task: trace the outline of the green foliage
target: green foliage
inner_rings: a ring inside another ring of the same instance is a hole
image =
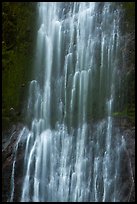
[[[36,3],[28,2],[3,2],[2,5],[2,117],[3,127],[5,128],[9,125],[11,121],[15,122],[18,118],[20,121],[22,116],[19,117],[18,114],[21,110],[22,105],[23,101],[22,101],[26,86],[29,79],[29,74],[31,71],[31,66],[33,57],[34,43],[35,39],[36,23]],[[10,113],[10,108],[12,107],[14,108],[17,115],[13,117]],[[23,89],[22,84],[26,84]]]
[[[121,3],[123,11],[123,16],[121,24],[124,43],[123,54],[123,71],[121,77],[121,81],[120,90],[118,94],[118,97],[120,95],[122,100],[120,101],[121,105],[121,108],[117,108],[114,115],[119,115],[123,114],[127,116],[130,120],[133,125],[134,125],[135,121],[135,2],[123,2]],[[117,101],[120,99],[117,97],[116,101],[117,99]]]
[[[125,111],[121,112],[113,112],[112,115],[113,117],[120,116],[126,116],[127,114],[127,112]]]
[[[130,31],[128,30],[133,30],[135,27],[135,2],[122,2],[122,7],[124,11],[124,21],[125,19],[124,28],[125,30]]]

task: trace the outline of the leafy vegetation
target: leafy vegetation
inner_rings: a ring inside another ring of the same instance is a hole
[[[123,2],[124,15],[125,23],[125,30],[124,28],[125,36],[125,49],[124,56],[125,64],[124,62],[125,76],[124,74],[125,80],[125,85],[126,83],[125,90],[126,92],[125,97],[127,100],[124,108],[125,108],[127,112],[127,116],[128,116],[130,120],[133,125],[135,124],[135,2]]]
[[[8,124],[9,126],[11,122],[15,122],[16,120],[20,121],[22,118],[21,113],[21,109],[23,97],[26,91],[27,85],[29,78],[29,73],[31,72],[31,68],[33,55],[35,35],[36,25],[36,3],[28,2],[3,2],[2,5],[2,124],[3,128],[7,128]],[[14,115],[10,110],[12,107],[15,111]]]

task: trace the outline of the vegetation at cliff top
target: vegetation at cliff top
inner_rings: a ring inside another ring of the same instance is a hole
[[[2,125],[5,129],[11,122],[15,122],[16,120],[20,121],[21,117],[21,113],[22,103],[24,96],[28,80],[29,80],[29,73],[31,72],[32,58],[33,54],[32,50],[34,49],[34,34],[36,27],[36,3],[28,2],[3,2],[2,5]],[[9,110],[12,109],[12,111]]]

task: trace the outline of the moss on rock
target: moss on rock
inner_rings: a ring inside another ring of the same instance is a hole
[[[20,114],[24,96],[27,88],[27,84],[30,78],[33,56],[34,44],[35,40],[36,22],[36,3],[28,2],[3,2],[2,5],[2,127],[5,129],[10,125],[11,121],[15,122],[22,119],[22,115]],[[16,117],[11,115],[10,114],[10,108],[14,108],[16,113]],[[24,86],[21,85],[24,84]]]

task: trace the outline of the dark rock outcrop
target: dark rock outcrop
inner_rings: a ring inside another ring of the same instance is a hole
[[[130,129],[125,129],[123,133],[124,137],[126,141],[126,145],[129,158],[130,162],[131,173],[132,179],[132,183],[133,181],[132,185],[131,192],[129,199],[129,202],[135,202],[135,182],[134,184],[135,178],[135,127],[134,127]]]
[[[12,127],[12,128],[7,131],[8,132],[3,133],[2,148],[2,202],[8,202],[10,198],[11,190],[11,178],[12,172],[13,162],[15,158],[15,146],[19,136],[20,131],[22,130],[23,126],[22,124],[18,124],[13,126]],[[24,144],[21,144],[19,147],[16,159],[15,176],[14,178],[16,195],[14,199],[14,202],[19,201],[20,192],[22,183],[23,172],[23,168],[24,150]]]
[[[114,117],[113,122],[114,134],[118,130],[120,134],[118,134],[120,138],[121,137],[123,136],[125,140],[126,144],[126,148],[123,152],[123,154],[121,158],[122,166],[123,166],[122,170],[122,174],[121,178],[120,178],[123,184],[124,194],[122,197],[125,195],[126,202],[134,202],[135,200],[135,188],[134,184],[135,172],[135,127],[131,126],[126,118],[115,118]],[[11,192],[10,185],[11,187],[11,178],[12,172],[13,162],[15,158],[15,146],[19,136],[21,129],[22,131],[23,125],[21,124],[17,124],[19,125],[14,125],[8,132],[4,133],[4,137],[2,145],[3,148],[2,153],[2,202],[6,202],[9,201],[10,196]],[[14,182],[15,192],[13,202],[18,202],[20,201],[21,191],[24,176],[23,174],[24,154],[25,146],[25,142],[20,142],[18,148],[16,159],[15,171]],[[129,179],[129,174],[131,175]],[[129,163],[129,165],[126,164]]]

